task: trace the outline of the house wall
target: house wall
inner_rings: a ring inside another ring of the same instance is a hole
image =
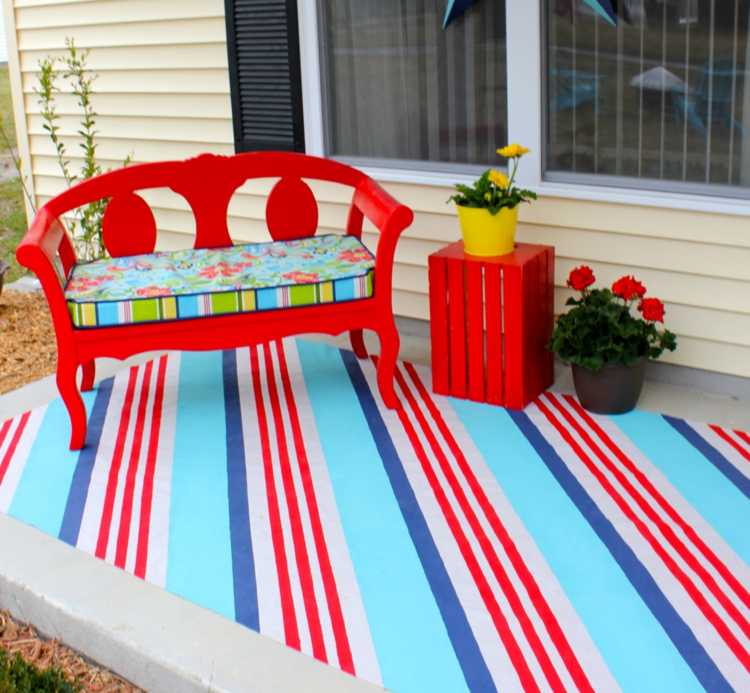
[[[222,154],[233,153],[223,0],[3,0],[20,146],[29,183],[40,205],[65,187],[52,144],[43,128],[34,91],[38,61],[48,54],[63,54],[65,37],[74,37],[78,46],[91,48],[89,67],[98,75],[93,102],[98,114],[99,158],[104,166],[116,166],[130,153],[135,162],[185,158],[207,151]],[[744,214],[724,214],[548,197],[521,209],[518,240],[555,245],[557,251],[556,296],[558,313],[569,294],[564,285],[568,272],[579,263],[591,264],[600,280],[608,283],[626,273],[633,273],[667,304],[667,326],[678,334],[679,349],[665,361],[750,378],[750,222]],[[407,230],[398,246],[394,279],[394,304],[397,314],[428,320],[427,255],[460,237],[455,211],[446,203],[450,187],[385,182],[384,187],[416,212],[415,224]],[[243,187],[230,207],[230,231],[236,240],[253,241],[268,238],[263,220],[264,198],[274,181],[263,180]],[[182,199],[167,190],[148,193],[158,223],[160,249],[190,246],[193,219]],[[350,196],[337,186],[317,184],[313,187],[320,200],[320,223],[324,230],[343,230]],[[78,166],[78,109],[73,96],[59,96],[60,129],[74,170]],[[368,233],[364,240],[373,247],[377,239]]]

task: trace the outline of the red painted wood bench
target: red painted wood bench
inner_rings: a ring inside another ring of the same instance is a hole
[[[18,262],[35,273],[40,280],[51,311],[58,347],[57,385],[70,416],[72,428],[70,448],[77,451],[86,444],[87,414],[77,383],[78,368],[82,368],[81,391],[93,389],[96,357],[123,359],[146,351],[165,350],[205,351],[250,346],[301,333],[315,332],[336,335],[348,330],[353,348],[359,358],[367,358],[362,331],[369,328],[378,334],[381,347],[377,376],[384,403],[390,408],[401,407],[393,386],[393,373],[400,345],[392,310],[392,271],[396,244],[401,232],[411,224],[414,213],[387,194],[377,183],[360,171],[333,161],[292,153],[262,152],[227,157],[205,154],[189,160],[140,164],[112,171],[78,184],[47,202],[38,212],[17,251]],[[371,296],[356,300],[161,321],[76,328],[66,299],[65,283],[79,260],[62,220],[64,215],[95,200],[110,198],[103,221],[104,243],[113,259],[154,253],[157,227],[150,207],[136,191],[165,187],[185,197],[193,212],[196,226],[195,249],[206,249],[233,246],[227,226],[228,205],[236,189],[252,178],[278,178],[266,204],[266,223],[274,242],[313,237],[318,227],[318,205],[305,179],[331,181],[354,188],[345,234],[360,239],[365,215],[380,232],[374,267],[374,289]],[[58,255],[63,272],[54,264]]]

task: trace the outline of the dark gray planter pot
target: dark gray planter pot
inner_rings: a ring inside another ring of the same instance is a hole
[[[571,364],[573,377],[576,393],[582,407],[590,412],[600,414],[621,414],[626,413],[634,409],[642,391],[645,373],[646,357],[642,355],[634,366],[606,363],[600,371],[595,372],[575,364]]]

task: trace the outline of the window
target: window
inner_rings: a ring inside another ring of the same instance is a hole
[[[422,162],[450,164],[497,165],[496,149],[506,144],[507,122],[507,96],[505,30],[505,3],[498,0],[479,0],[443,30],[446,0],[319,0],[328,155],[346,158],[353,157],[371,164],[418,168]]]
[[[618,27],[613,26],[581,0],[545,0],[545,55],[546,71],[545,179],[750,197],[750,88],[746,92],[745,67],[750,62],[748,36],[749,0],[620,0]]]

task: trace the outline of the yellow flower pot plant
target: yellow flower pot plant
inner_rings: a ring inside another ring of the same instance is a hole
[[[519,204],[538,198],[534,192],[515,187],[514,182],[520,158],[531,150],[516,144],[510,144],[496,152],[509,161],[510,178],[503,173],[492,169],[485,171],[472,187],[456,183],[457,194],[450,197],[448,202],[452,201],[456,203],[466,254],[485,257],[504,255],[513,252]]]

